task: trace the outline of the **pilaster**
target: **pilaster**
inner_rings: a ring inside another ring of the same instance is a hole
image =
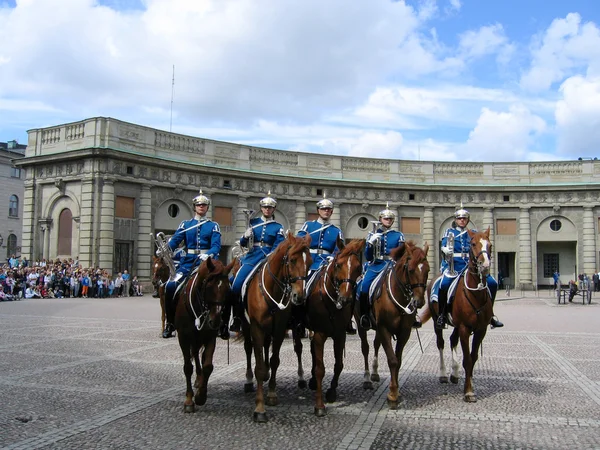
[[[151,273],[151,256],[153,252],[153,241],[150,236],[152,231],[151,190],[151,185],[142,185],[140,195],[139,205],[138,224],[137,253],[137,265],[135,268],[137,276],[141,280],[145,280],[150,279]]]
[[[248,209],[248,196],[238,195],[237,210],[235,218],[236,242],[244,233],[248,227],[246,214],[242,211]]]
[[[94,241],[93,230],[93,215],[94,199],[93,178],[89,177],[83,179],[81,185],[81,203],[80,226],[79,260],[81,265],[85,268],[92,267],[92,262]]]
[[[108,270],[112,275],[113,263],[114,241],[114,221],[115,205],[114,182],[113,178],[105,177],[103,181],[103,185],[100,203],[100,218],[99,241],[99,267]]]
[[[519,254],[518,258],[519,262],[519,279],[521,287],[525,289],[533,289],[532,276],[532,269],[533,263],[532,258],[530,212],[529,207],[524,207],[520,209],[519,222]]]
[[[32,181],[26,181],[24,186],[23,211],[23,221],[21,241],[21,255],[29,260],[33,262],[37,256],[37,253],[34,249],[34,240],[37,234],[35,219],[35,206],[34,202],[35,188],[35,183]]]
[[[295,228],[294,233],[296,234],[302,227],[306,221],[307,216],[306,213],[306,209],[304,201],[300,200],[296,200],[295,223]]]
[[[483,229],[478,231],[486,231],[490,227],[490,239],[493,245],[495,239],[494,224],[493,208],[489,207],[485,207],[483,217]],[[491,259],[490,274],[495,277],[496,271],[495,262],[495,258],[491,257],[494,255],[489,255]]]
[[[432,207],[425,207],[423,215],[423,229],[422,234],[423,240],[423,244],[428,243],[430,248],[428,252],[428,260],[432,262],[430,265],[432,270],[430,270],[429,278],[431,278],[437,274],[437,270],[434,270],[433,263],[434,261],[438,261],[438,249],[437,240],[435,239],[434,222],[434,216]]]
[[[596,243],[593,210],[591,206],[584,206],[583,211],[583,273],[587,274],[591,278],[592,274],[596,272]]]

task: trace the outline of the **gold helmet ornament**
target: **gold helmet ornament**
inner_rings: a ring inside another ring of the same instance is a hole
[[[199,193],[200,194],[193,198],[193,204],[194,206],[203,204],[208,205],[210,205],[210,199],[206,196],[203,194],[202,189],[200,189]]]
[[[323,198],[319,201],[318,201],[316,205],[318,210],[319,209],[329,208],[333,209],[334,207],[334,205],[332,201],[326,198],[326,195],[324,191],[323,196]]]
[[[393,211],[389,209],[389,202],[386,202],[386,208],[383,210],[379,212],[379,219],[386,219],[390,218],[395,220],[396,216],[396,215]]]
[[[269,190],[268,193],[266,197],[262,199],[261,199],[259,203],[261,207],[271,207],[276,208],[277,204],[277,201],[273,198],[271,197],[271,193]]]

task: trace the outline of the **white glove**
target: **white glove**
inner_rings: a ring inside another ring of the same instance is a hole
[[[243,236],[244,238],[248,239],[253,235],[253,231],[252,228],[248,228],[245,232]]]
[[[375,233],[369,238],[368,243],[372,245],[380,238],[381,238],[382,234],[383,233]]]
[[[331,262],[334,258],[333,256],[329,256],[325,259],[329,262]]]
[[[451,255],[453,253],[453,249],[450,248],[446,246],[445,246],[441,248],[442,252],[446,255]]]
[[[203,261],[207,260],[209,256],[212,256],[209,254],[202,254],[199,256],[201,261]]]

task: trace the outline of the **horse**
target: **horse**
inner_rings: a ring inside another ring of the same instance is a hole
[[[279,354],[291,312],[291,304],[301,304],[304,299],[304,292],[308,270],[313,261],[310,255],[310,235],[303,238],[295,237],[289,230],[286,239],[270,254],[247,286],[247,322],[243,320],[243,328],[245,343],[251,342],[253,346],[245,345],[247,357],[251,358],[247,349],[253,350],[255,357],[255,374],[257,385],[253,418],[255,422],[263,423],[268,421],[266,414],[263,383],[268,380],[269,385],[266,402],[270,407],[278,404],[276,389],[276,375],[280,362]],[[270,346],[271,348],[271,358],[267,363]]]
[[[346,245],[338,236],[337,246],[339,251],[318,274],[310,293],[308,292],[305,305],[308,327],[313,333],[311,344],[312,367],[309,388],[316,390],[314,412],[317,417],[326,416],[326,409],[323,400],[322,386],[325,369],[323,360],[324,350],[324,345],[328,337],[333,337],[335,359],[334,372],[330,387],[326,392],[326,400],[330,403],[336,401],[338,381],[343,368],[343,352],[345,347],[347,326],[352,317],[357,284],[357,280],[362,274],[362,254],[365,244],[365,239],[355,240]],[[301,337],[294,331],[294,348],[298,356],[299,366],[299,375],[302,369],[301,360],[302,347]]]
[[[492,254],[492,245],[490,241],[490,227],[484,232],[476,232],[467,230],[471,239],[468,266],[458,280],[453,301],[447,305],[446,310],[450,315],[450,323],[454,328],[450,337],[450,343],[452,354],[452,369],[450,379],[452,383],[457,384],[459,377],[459,364],[457,358],[456,349],[459,338],[463,355],[463,367],[465,371],[464,398],[465,402],[476,402],[476,396],[473,389],[472,380],[474,366],[478,358],[478,351],[484,338],[493,315],[493,309],[492,300],[486,284],[486,280],[490,270],[490,258]],[[423,323],[433,316],[434,327],[440,359],[439,372],[439,381],[447,384],[448,378],[443,356],[444,342],[442,330],[434,326],[439,314],[438,303],[429,301],[429,308],[423,311],[421,319]],[[433,282],[431,282],[427,290],[429,299]],[[471,333],[473,337],[471,347],[469,342]]]
[[[176,296],[175,326],[179,343],[184,359],[184,372],[186,379],[186,398],[184,404],[184,412],[189,413],[195,412],[195,404],[200,406],[205,404],[207,397],[207,384],[213,369],[213,358],[219,327],[221,323],[221,314],[231,296],[228,274],[233,266],[233,262],[226,266],[221,262],[208,257],[190,276]],[[191,380],[194,369],[192,362],[193,357],[196,368],[196,377],[195,386],[198,390],[194,396]],[[203,347],[202,362],[198,355]]]
[[[387,400],[390,409],[396,409],[399,402],[398,374],[402,363],[402,353],[411,333],[417,309],[425,306],[425,290],[430,268],[427,258],[429,247],[427,242],[423,248],[418,247],[414,242],[408,241],[393,249],[390,255],[393,262],[383,273],[381,288],[374,293],[372,309],[376,325],[376,335],[374,341],[374,350],[373,373],[369,378],[369,367],[368,362],[369,348],[366,331],[359,326],[359,333],[365,368],[363,388],[372,389],[372,381],[379,381],[378,368],[378,356],[379,346],[382,345],[386,354],[391,378]],[[392,336],[396,339],[396,345],[394,350],[391,343]],[[358,320],[359,310],[355,307],[355,316]]]
[[[161,257],[153,256],[152,271],[152,282],[157,288],[159,295],[159,299],[161,310],[161,336],[165,326],[166,320],[165,303],[164,294],[165,284],[168,280],[170,276],[170,272],[168,267]]]

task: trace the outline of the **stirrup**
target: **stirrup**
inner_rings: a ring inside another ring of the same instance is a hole
[[[219,330],[219,337],[224,340],[229,340],[230,336],[229,329],[225,323],[222,323]]]
[[[229,328],[230,331],[236,332],[240,332],[241,330],[241,319],[238,317],[233,317],[231,325]]]
[[[360,321],[360,325],[363,329],[368,330],[373,329],[373,327],[369,316],[367,315],[369,314],[365,314],[361,316]]]
[[[439,315],[436,322],[436,328],[439,329],[445,329],[446,327],[446,323],[444,315],[446,315],[443,313]]]
[[[413,323],[412,328],[418,329],[422,327],[422,323],[419,319],[415,319],[415,321]]]
[[[491,329],[503,327],[505,325],[494,316],[492,316],[492,318],[490,322]]]

